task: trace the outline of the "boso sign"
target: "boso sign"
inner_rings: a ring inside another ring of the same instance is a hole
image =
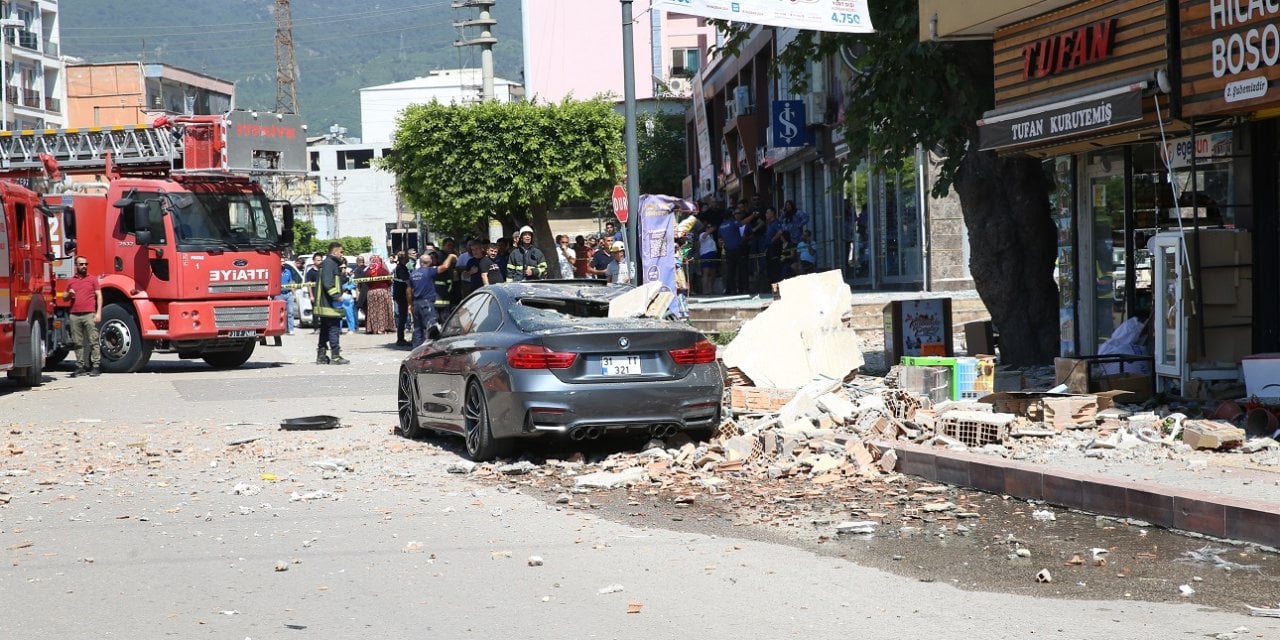
[[[1245,113],[1271,107],[1280,99],[1280,92],[1269,90],[1280,78],[1280,0],[1180,0],[1178,14],[1181,43],[1178,54],[1181,68],[1181,116],[1226,115]]]
[[[1280,27],[1272,20],[1280,11],[1280,0],[1210,0],[1209,5],[1210,28],[1216,34],[1211,44],[1213,77],[1218,78],[1273,66],[1280,62]]]

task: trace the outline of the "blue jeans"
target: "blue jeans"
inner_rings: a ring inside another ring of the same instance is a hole
[[[414,299],[413,304],[414,325],[413,332],[412,347],[416,348],[425,342],[427,329],[436,323],[438,317],[434,299]]]
[[[349,298],[344,296],[342,304],[345,314],[345,320],[347,324],[347,328],[352,331],[357,330],[357,312],[354,297]]]
[[[293,333],[295,329],[295,320],[294,315],[297,308],[296,300],[292,290],[287,290],[278,295],[278,299],[286,301],[286,327],[288,333]]]

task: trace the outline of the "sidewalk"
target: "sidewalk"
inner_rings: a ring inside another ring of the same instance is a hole
[[[1002,457],[930,447],[899,441],[873,442],[883,450],[893,448],[898,455],[897,471],[938,482],[1031,500],[1041,500],[1057,506],[1145,522],[1156,526],[1280,548],[1280,471],[1229,466],[1219,454],[1201,464],[1180,460],[1152,461],[1148,464],[1104,461],[1080,456],[1058,456],[1050,464],[1011,460]]]

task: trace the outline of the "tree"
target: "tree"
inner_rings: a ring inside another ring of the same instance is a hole
[[[918,144],[944,154],[940,179],[934,186],[934,195],[943,196],[954,186],[960,199],[971,248],[970,268],[977,290],[1000,332],[1002,359],[1007,364],[1047,363],[1058,352],[1057,291],[1053,276],[1057,236],[1049,213],[1049,181],[1037,159],[1019,155],[1002,157],[992,152],[978,150],[978,119],[993,106],[993,53],[990,41],[919,42],[917,2],[873,0],[868,4],[877,33],[864,35],[803,32],[778,56],[778,64],[789,69],[801,89],[813,59],[830,56],[851,58],[856,70],[852,87],[846,87],[844,133],[852,157],[871,157],[888,167],[915,153]],[[732,51],[744,42],[750,26],[722,25],[730,36],[725,48]]]
[[[687,171],[684,161],[686,154],[686,131],[684,114],[655,113],[637,114],[637,145],[639,165],[640,186],[643,193],[660,194],[678,196],[682,195],[682,183]]]
[[[622,118],[604,98],[585,101],[567,100],[557,104],[487,102],[468,106],[429,104],[409,106],[398,120],[391,157],[383,160],[383,166],[395,174],[400,191],[411,206],[421,211],[432,228],[454,230],[473,229],[490,216],[502,220],[507,230],[529,223],[535,231],[535,240],[548,258],[548,265],[555,273],[554,246],[546,211],[567,202],[588,200],[605,192],[616,182],[623,163]]]

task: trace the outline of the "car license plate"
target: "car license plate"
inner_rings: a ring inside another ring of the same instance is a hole
[[[603,356],[601,359],[601,370],[602,375],[636,375],[642,373],[641,360],[640,356],[632,355],[623,355],[619,356]]]
[[[226,337],[256,337],[256,330],[230,330],[225,333]]]

